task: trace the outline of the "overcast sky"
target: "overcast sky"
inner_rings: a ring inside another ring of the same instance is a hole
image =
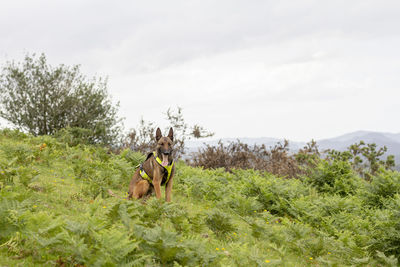
[[[187,122],[201,125],[215,132],[217,137],[277,137],[300,141],[331,137],[357,130],[400,132],[400,1],[370,1],[366,0],[338,1],[233,1],[182,0],[178,1],[33,1],[0,1],[0,63],[10,60],[21,60],[27,52],[45,53],[51,64],[80,64],[83,72],[89,76],[109,76],[109,90],[115,101],[120,101],[120,115],[125,117],[125,128],[136,127],[141,116],[165,127],[164,114],[168,107],[182,106]]]

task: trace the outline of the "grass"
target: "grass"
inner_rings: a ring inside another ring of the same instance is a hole
[[[0,266],[243,266],[396,266],[399,253],[400,220],[399,173],[382,171],[370,184],[351,172],[345,163],[336,164],[322,163],[314,174],[299,180],[288,180],[251,170],[238,170],[228,173],[221,169],[211,170],[190,167],[179,161],[177,165],[172,204],[151,197],[146,203],[124,199],[134,167],[142,159],[141,155],[126,151],[118,155],[112,155],[102,148],[89,146],[79,146],[71,147],[48,136],[35,137],[4,129],[0,135]],[[111,189],[118,197],[108,196],[107,189]]]

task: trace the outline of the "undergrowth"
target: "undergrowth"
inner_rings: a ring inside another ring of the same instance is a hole
[[[173,192],[173,203],[167,203],[152,196],[147,202],[125,200],[127,188],[135,166],[143,159],[143,155],[126,150],[115,156],[104,148],[84,145],[76,145],[46,136],[34,137],[6,129],[0,132],[0,266],[207,266],[397,266],[400,253],[400,173],[380,168],[369,181],[360,178],[346,162],[338,159],[320,161],[311,171],[297,179],[286,179],[258,171],[233,169],[228,172],[221,168],[213,170],[191,167],[178,161]],[[110,188],[117,197],[107,194]]]

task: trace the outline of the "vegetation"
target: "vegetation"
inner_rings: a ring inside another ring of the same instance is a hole
[[[329,162],[338,161],[349,163],[354,172],[355,172],[365,179],[369,179],[377,173],[381,166],[387,170],[393,170],[395,166],[394,156],[389,154],[384,161],[382,158],[387,151],[386,147],[377,148],[376,144],[366,144],[362,141],[359,143],[352,145],[345,151],[328,150],[321,153],[318,148],[317,143],[313,140],[304,147],[295,153],[289,151],[289,143],[286,139],[283,143],[279,142],[273,147],[268,148],[264,145],[249,145],[237,140],[236,142],[232,142],[225,144],[220,141],[217,146],[207,145],[191,155],[187,160],[190,165],[194,166],[214,169],[217,168],[223,168],[228,171],[239,168],[266,171],[280,177],[295,178],[310,174],[310,170],[314,170],[323,157]]]
[[[113,106],[107,91],[106,80],[94,78],[90,81],[80,73],[79,66],[68,67],[64,65],[51,68],[43,54],[39,57],[27,55],[23,63],[7,62],[0,75],[0,115],[26,133],[7,129],[0,131],[0,262],[2,266],[270,266],[397,266],[400,254],[400,173],[392,170],[394,166],[394,157],[382,158],[387,149],[362,142],[350,146],[348,151],[319,151],[314,140],[296,153],[291,153],[287,141],[270,148],[263,146],[249,146],[240,142],[210,146],[178,162],[173,191],[173,204],[152,198],[145,202],[141,200],[126,201],[126,190],[136,166],[145,159],[143,154],[152,150],[156,124],[142,120],[138,128],[132,130],[120,143],[117,138],[121,128],[117,114],[117,106]],[[188,139],[206,137],[214,135],[198,125],[188,126],[183,117],[182,108],[167,110],[165,115],[169,125],[174,127],[177,159],[185,153],[185,144]]]
[[[196,152],[188,159],[188,163],[194,166],[201,166],[205,168],[224,168],[228,171],[239,168],[246,169],[251,169],[267,171],[280,176],[297,177],[301,172],[294,156],[289,153],[289,142],[279,143],[269,150],[265,145],[248,145],[238,140],[235,142],[231,142],[226,145],[220,141],[217,146],[208,145]]]
[[[187,140],[194,139],[198,139],[212,136],[215,134],[196,124],[191,126],[184,119],[181,106],[175,109],[169,108],[165,114],[168,125],[174,129],[174,149],[175,157],[179,158],[181,156],[185,153],[185,146]],[[128,148],[134,151],[138,151],[145,154],[153,149],[154,142],[154,138],[157,127],[153,122],[146,121],[142,118],[137,128],[131,129],[123,141],[123,148]]]
[[[90,80],[80,73],[79,66],[70,67],[63,65],[53,67],[48,64],[44,53],[38,57],[34,54],[26,56],[23,62],[9,62],[4,65],[0,77],[0,116],[13,124],[17,128],[35,135],[52,135],[65,128],[70,128],[72,133],[81,128],[85,129],[91,133],[87,135],[87,142],[109,144],[116,141],[120,130],[120,121],[117,117],[117,106],[114,106],[107,92],[107,80],[94,78]]]
[[[0,132],[0,261],[3,266],[178,266],[380,266],[397,266],[400,255],[400,173],[379,167],[371,177],[369,181],[360,177],[354,170],[351,162],[338,158],[315,161],[315,165],[297,179],[283,179],[267,172],[231,168],[229,173],[222,169],[204,169],[200,167],[191,167],[182,162],[178,162],[174,186],[172,204],[151,197],[147,202],[124,200],[126,190],[135,165],[143,159],[141,154],[126,150],[117,155],[111,154],[104,148],[81,144],[74,146],[67,140],[44,136],[34,136],[6,129]],[[106,192],[111,188],[117,197],[111,196]],[[310,157],[302,157],[306,162]]]
[[[328,150],[329,158],[338,159],[351,162],[353,169],[361,176],[367,179],[376,174],[379,168],[379,167],[383,166],[387,169],[393,169],[395,166],[395,160],[393,155],[388,155],[384,161],[381,157],[388,151],[386,146],[378,148],[374,143],[370,144],[366,144],[363,140],[358,143],[354,144],[349,147],[347,151],[342,151]]]

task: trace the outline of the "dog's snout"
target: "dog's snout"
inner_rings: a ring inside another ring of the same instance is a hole
[[[168,155],[170,154],[170,151],[164,151],[163,154]]]

